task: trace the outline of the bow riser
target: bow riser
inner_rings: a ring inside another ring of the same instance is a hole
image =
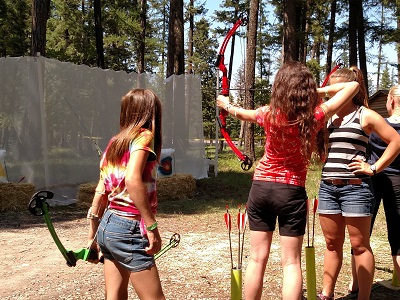
[[[222,73],[221,82],[221,90],[220,94],[224,96],[229,96],[229,87],[230,83],[228,79],[228,71],[225,65],[224,60],[224,54],[228,43],[230,39],[235,33],[240,26],[245,24],[245,19],[240,18],[229,31],[222,44],[215,64]],[[241,152],[233,143],[226,129],[226,118],[229,113],[225,109],[220,109],[219,116],[217,119],[221,130],[221,133],[228,144],[237,156],[242,162],[241,166],[243,170],[248,170],[252,167],[252,162],[250,158],[246,155]]]

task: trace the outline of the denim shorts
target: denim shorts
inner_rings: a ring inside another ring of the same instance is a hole
[[[366,178],[360,185],[343,185],[337,186],[321,181],[319,193],[318,211],[319,214],[340,214],[347,217],[359,217],[372,216],[374,208],[375,202],[371,180]]]
[[[140,230],[140,222],[136,220],[132,220],[121,217],[117,215],[111,210],[107,210],[101,220],[97,233],[97,242],[105,258],[111,260],[115,260],[123,267],[131,272],[138,272],[149,268],[155,264],[154,257],[146,253],[145,248],[149,245],[147,238],[142,236]]]
[[[278,218],[279,232],[281,236],[301,236],[305,234],[306,220],[306,201],[307,197],[305,188],[300,186],[283,183],[263,181],[258,181],[254,180],[252,184],[247,203],[247,210],[250,230],[255,231],[274,231],[276,226],[276,221]]]

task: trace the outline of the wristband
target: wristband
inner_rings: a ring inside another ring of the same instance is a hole
[[[158,222],[157,221],[151,225],[147,227],[146,228],[147,231],[152,231],[158,227]]]
[[[229,109],[233,106],[231,105],[233,104],[229,103],[225,106],[224,110],[226,110],[229,114]]]
[[[105,190],[101,191],[95,190],[95,194],[104,195],[105,195]]]
[[[95,214],[92,213],[92,207],[90,207],[87,214],[87,219],[92,220],[90,219],[98,220],[99,218],[99,216]]]

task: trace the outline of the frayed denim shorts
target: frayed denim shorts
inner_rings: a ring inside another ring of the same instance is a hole
[[[321,181],[319,193],[318,212],[320,214],[341,214],[346,217],[359,217],[372,216],[375,203],[372,184],[370,179],[366,179],[359,185],[339,185],[341,186],[334,185]]]
[[[147,238],[142,236],[140,230],[140,222],[136,220],[132,220],[121,217],[117,215],[111,210],[107,210],[101,220],[97,233],[97,242],[104,257],[106,259],[118,261],[120,265],[131,272],[139,272],[152,267],[155,263],[153,255],[146,254],[145,247],[149,245]]]

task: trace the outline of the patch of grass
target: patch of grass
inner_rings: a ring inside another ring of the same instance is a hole
[[[256,161],[248,172],[241,169],[241,163],[232,151],[225,151],[219,154],[218,167],[218,173],[217,177],[202,179],[196,181],[196,193],[194,198],[186,200],[170,201],[159,203],[159,214],[169,214],[173,213],[186,214],[211,213],[224,211],[227,204],[231,208],[236,208],[240,204],[244,205],[247,201],[248,194],[250,190]],[[312,164],[309,168],[306,185],[307,193],[310,199],[318,196],[319,183],[322,165],[318,164]],[[263,153],[263,147],[256,147],[256,153],[257,157],[261,157]]]
[[[159,204],[159,214],[168,214],[172,213],[187,214],[210,213],[224,211],[227,205],[235,208],[240,204],[245,205],[251,185],[254,167],[248,171],[241,170],[241,163],[232,152],[228,152],[219,154],[218,176],[202,179],[196,181],[196,193],[193,199],[163,202]]]
[[[318,163],[312,163],[309,167],[308,169],[306,183],[306,189],[309,199],[314,199],[312,198],[318,197],[318,193],[319,189],[320,181],[321,176],[322,164]]]

